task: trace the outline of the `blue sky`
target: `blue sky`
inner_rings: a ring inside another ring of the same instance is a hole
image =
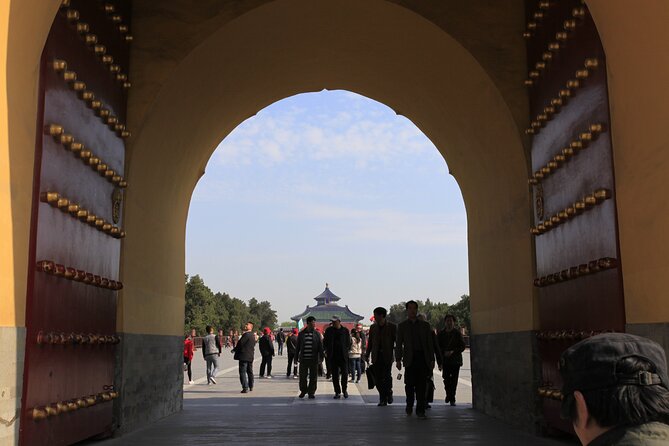
[[[326,91],[296,95],[273,104],[238,126],[217,148],[194,192],[188,217],[186,243],[186,273],[199,274],[210,288],[247,300],[252,297],[271,301],[282,322],[303,311],[324,288],[326,282],[351,310],[369,318],[374,307],[387,306],[408,299],[430,299],[452,303],[468,292],[466,215],[461,193],[444,160],[432,143],[413,123],[382,104],[348,91]]]

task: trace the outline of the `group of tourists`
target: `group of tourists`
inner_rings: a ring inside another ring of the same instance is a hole
[[[285,377],[299,380],[299,398],[315,398],[319,376],[331,377],[334,390],[334,399],[349,398],[348,381],[358,383],[367,367],[367,378],[379,393],[379,407],[393,403],[392,366],[404,373],[407,415],[415,412],[418,417],[425,417],[434,393],[433,371],[436,365],[441,372],[446,392],[446,402],[454,406],[458,379],[465,344],[453,315],[445,315],[445,329],[437,333],[418,311],[418,303],[409,300],[406,304],[407,320],[397,325],[386,320],[387,310],[381,306],[374,310],[374,322],[367,335],[360,324],[350,330],[344,326],[338,316],[333,316],[330,325],[322,332],[316,328],[315,317],[307,317],[305,328],[300,331],[296,328],[286,333],[281,329],[275,336],[267,326],[258,339],[252,323],[247,321],[244,331],[232,347],[234,358],[239,361],[239,375],[243,393],[253,392],[254,380],[253,369],[254,355],[257,341],[261,357],[259,379],[272,379],[272,360],[275,355],[274,340],[281,355],[286,344],[288,360]],[[213,327],[207,326],[207,335],[202,338],[202,352],[206,365],[207,385],[215,384],[219,358],[226,341],[221,335],[215,336]],[[184,363],[188,373],[189,383],[193,384],[191,368],[194,347],[191,339],[187,336],[184,346]]]
[[[425,419],[433,389],[430,385],[435,364],[442,373],[448,403],[454,406],[459,371],[465,346],[453,315],[445,315],[445,329],[436,333],[418,312],[418,303],[409,300],[406,304],[407,319],[397,325],[386,320],[387,310],[379,306],[374,311],[375,322],[369,330],[366,343],[363,331],[356,328],[349,331],[335,315],[323,335],[316,329],[314,317],[309,317],[303,330],[292,329],[283,339],[288,351],[287,377],[299,378],[299,398],[316,398],[319,364],[324,360],[332,377],[335,399],[348,398],[347,379],[350,369],[357,383],[360,377],[360,363],[370,363],[366,374],[379,393],[379,407],[393,403],[392,366],[404,372],[407,415],[415,414]],[[669,379],[665,352],[659,344],[646,338],[624,333],[607,333],[588,338],[572,346],[561,355],[559,366],[563,381],[562,417],[570,420],[581,443],[590,445],[669,444]],[[239,374],[243,394],[254,390],[253,364],[256,341],[252,323],[248,322],[243,333],[233,348],[234,358],[239,361]],[[222,342],[211,327],[207,327],[207,334],[202,340],[202,353],[206,363],[208,384],[215,384]],[[271,360],[274,350],[270,329],[266,329],[259,340],[262,359],[260,376],[271,377]],[[195,347],[188,335],[184,342],[184,366],[192,385],[191,364]]]

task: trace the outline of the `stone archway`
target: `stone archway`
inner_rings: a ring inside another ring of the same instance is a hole
[[[526,231],[529,211],[521,140],[510,116],[524,101],[523,93],[506,90],[502,96],[488,77],[504,77],[507,72],[524,71],[517,60],[501,64],[497,72],[484,62],[488,75],[465,50],[444,31],[452,24],[435,25],[439,20],[416,6],[413,12],[389,2],[371,1],[361,5],[346,1],[347,8],[276,0],[227,23],[192,51],[165,55],[167,79],[156,98],[141,95],[142,87],[132,94],[130,113],[143,107],[151,111],[150,120],[138,115],[135,124],[136,137],[130,158],[131,192],[127,208],[130,233],[123,265],[128,286],[119,320],[119,331],[170,336],[177,335],[181,283],[164,279],[172,272],[182,273],[183,229],[190,193],[216,142],[239,122],[267,104],[296,92],[347,87],[387,104],[413,120],[441,149],[462,188],[469,215],[471,275],[484,280],[472,288],[476,316],[475,329],[480,333],[505,333],[530,331],[534,317],[530,285],[532,261]],[[667,201],[658,191],[666,190],[667,137],[658,115],[669,103],[666,89],[659,88],[669,72],[667,10],[662,0],[632,6],[623,0],[588,0],[608,58],[621,246],[625,262],[625,288],[628,329],[663,339],[669,310],[662,300],[663,274],[667,269],[664,228],[669,213]],[[15,420],[20,398],[28,252],[39,57],[60,1],[12,0],[0,6],[0,166],[0,297],[0,322],[7,357],[16,358],[15,373],[2,374],[1,384],[11,390],[2,419]],[[249,64],[250,52],[262,47],[260,40],[271,35],[280,39],[267,43],[260,53],[266,66],[285,63],[287,56],[301,55],[303,65],[285,66],[276,84],[273,73],[236,72],[237,81],[212,91],[217,112],[189,126],[172,129],[173,107],[194,105],[178,94],[197,93],[206,99],[205,86],[193,85],[195,68],[225,72],[223,65],[235,62]],[[331,48],[349,48],[351,58],[365,62],[364,52],[377,51],[354,73],[346,73],[339,64],[343,59],[308,51],[328,43],[326,30],[337,35]],[[297,42],[297,31],[305,32],[306,20],[325,25],[311,42]],[[497,180],[494,173],[500,159],[513,166],[506,180]],[[13,420],[0,430],[0,438],[14,438],[19,426]],[[216,55],[227,58],[206,65],[206,50],[226,49]],[[498,263],[495,256],[505,248],[512,249],[511,262]],[[155,170],[161,167],[179,181],[161,181]],[[498,234],[507,229],[518,238],[500,241]],[[142,177],[144,169],[153,169],[155,184]],[[146,90],[150,89],[152,72],[143,72]],[[506,273],[516,268],[525,273],[509,280]],[[197,147],[195,157],[177,146]],[[387,41],[366,40],[376,33],[387,37]],[[522,2],[517,2],[518,24],[522,23]],[[468,102],[474,89],[479,92],[478,102]],[[225,42],[226,37],[244,37],[248,40]],[[424,71],[413,70],[406,63],[417,63]],[[164,307],[169,308],[164,318],[156,311]],[[511,113],[504,102],[516,101]],[[286,49],[289,36],[296,47]],[[502,146],[518,153],[498,152]],[[148,249],[152,257],[143,257],[142,249]],[[181,170],[169,165],[180,161]],[[146,240],[140,239],[142,233],[153,236]],[[329,15],[318,15],[317,6]],[[440,83],[440,91],[429,88]],[[142,241],[133,248],[131,240]],[[452,82],[465,77],[461,85]]]
[[[444,31],[406,9],[382,1],[326,3],[275,1],[250,11],[215,32],[180,62],[148,108],[142,100],[135,103],[146,112],[139,118],[131,148],[128,179],[131,185],[126,202],[126,238],[122,266],[125,285],[118,322],[126,334],[147,333],[176,336],[182,328],[185,223],[191,193],[217,143],[242,121],[265,106],[290,95],[327,88],[352,90],[385,104],[412,120],[437,145],[461,187],[468,214],[470,273],[474,332],[483,336],[498,334],[501,343],[525,343],[517,354],[526,355],[531,349],[530,331],[534,328],[531,241],[527,230],[529,197],[526,179],[526,162],[520,133],[500,92],[472,55]],[[528,361],[526,369],[507,381],[506,387],[525,393],[526,401],[533,401],[531,385],[520,391],[521,383],[533,382],[533,367]],[[502,350],[501,345],[489,338],[479,351],[484,357],[487,349]],[[533,409],[525,406],[519,409],[530,425]],[[130,336],[126,336],[125,348],[131,348]],[[132,96],[129,113],[133,115]]]

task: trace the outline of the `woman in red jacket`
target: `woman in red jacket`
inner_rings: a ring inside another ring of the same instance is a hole
[[[186,335],[184,342],[184,365],[187,371],[188,375],[189,384],[194,384],[194,381],[192,379],[192,374],[191,363],[193,358],[194,352],[194,344],[190,336]]]

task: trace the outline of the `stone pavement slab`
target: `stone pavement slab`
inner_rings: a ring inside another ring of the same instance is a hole
[[[377,407],[378,398],[374,390],[368,390],[364,379],[358,384],[348,383],[350,399],[333,400],[332,384],[323,378],[319,380],[316,400],[298,399],[298,380],[285,378],[287,356],[278,356],[274,358],[273,379],[257,379],[258,361],[253,365],[256,378],[253,392],[242,395],[237,370],[237,365],[229,351],[224,351],[216,385],[206,385],[203,360],[197,351],[194,360],[195,385],[184,385],[184,407],[183,411],[125,436],[96,443],[105,446],[183,445],[256,444],[286,445],[303,444],[335,444],[342,445],[450,443],[460,445],[557,445],[562,443],[520,432],[471,408],[471,385],[467,359],[461,374],[458,406],[452,408],[443,402],[443,385],[437,381],[434,404],[426,420],[406,415],[404,408],[403,386],[398,380],[394,382],[395,404],[385,407]]]

